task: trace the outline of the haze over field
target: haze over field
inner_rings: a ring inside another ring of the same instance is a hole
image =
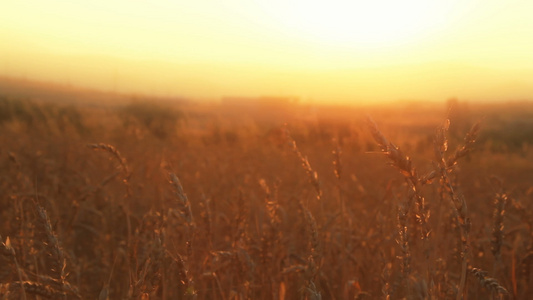
[[[9,1],[3,5],[0,21],[0,75],[63,83],[114,91],[215,99],[226,96],[290,95],[313,100],[358,102],[408,99],[440,101],[452,96],[472,100],[496,100],[529,99],[533,92],[533,2],[527,1],[356,1],[241,1],[158,1],[154,3],[143,1]]]

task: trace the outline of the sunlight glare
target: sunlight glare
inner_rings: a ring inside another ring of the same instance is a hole
[[[265,6],[265,10],[287,30],[300,37],[318,44],[329,46],[339,46],[360,48],[379,47],[411,42],[439,29],[444,23],[454,1],[435,1],[413,0],[402,1],[386,0],[362,1],[347,0],[319,1],[293,0],[276,0]]]

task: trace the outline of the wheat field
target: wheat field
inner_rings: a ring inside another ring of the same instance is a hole
[[[115,101],[89,101],[79,94],[79,101],[41,99],[31,96],[0,95],[0,237],[0,295],[5,299],[288,299],[529,299],[532,292],[533,242],[532,196],[533,192],[532,106],[523,103],[491,104],[470,104],[459,101],[424,105],[399,103],[383,106],[349,107],[286,103],[245,106],[127,98]]]

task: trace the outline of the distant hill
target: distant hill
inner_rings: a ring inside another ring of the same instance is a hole
[[[0,96],[46,101],[49,102],[57,102],[83,104],[85,103],[96,104],[104,104],[109,105],[125,103],[137,98],[148,98],[162,100],[186,102],[187,99],[175,97],[161,97],[131,93],[132,94],[126,94],[102,91],[95,88],[84,88],[78,86],[33,80],[13,78],[4,76],[0,76]]]
[[[263,95],[288,96],[300,97],[304,101],[318,101],[359,103],[391,101],[409,99],[428,101],[442,101],[450,97],[479,101],[533,100],[533,69],[513,69],[481,67],[458,62],[432,62],[388,66],[356,68],[347,63],[346,68],[283,68],[264,65],[238,63],[200,63],[196,62],[184,63],[132,60],[102,56],[57,56],[40,54],[34,56],[20,57],[12,61],[3,73],[15,78],[26,78],[63,84],[55,85],[54,89],[68,93],[70,85],[115,92],[125,94],[140,94],[182,98],[220,100],[223,96],[232,95],[247,97],[255,97]],[[11,90],[16,87],[7,87],[4,77],[0,87]],[[22,83],[15,86],[22,87]]]

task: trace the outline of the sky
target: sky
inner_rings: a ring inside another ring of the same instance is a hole
[[[168,1],[126,0],[61,1],[57,0],[3,0],[0,15],[0,75],[81,86],[126,93],[138,93],[213,99],[228,96],[295,96],[312,101],[349,102],[367,102],[408,99],[440,101],[452,97],[475,100],[508,100],[532,98],[533,91],[533,1],[461,0],[375,0],[371,1],[347,0],[223,0]]]

